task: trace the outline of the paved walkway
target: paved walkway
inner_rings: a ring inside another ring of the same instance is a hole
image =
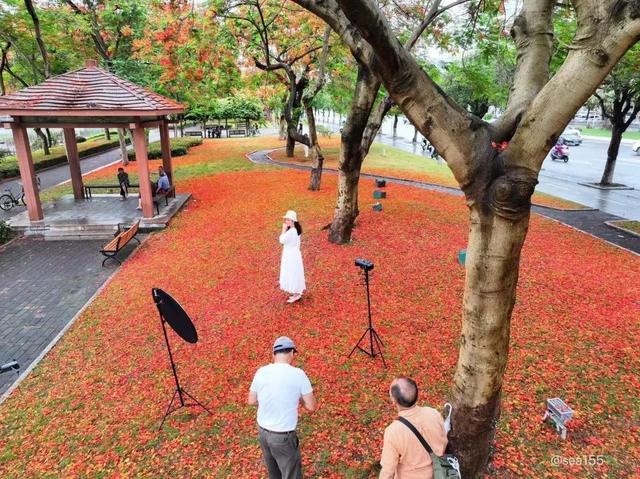
[[[603,222],[624,219],[598,210],[566,211],[537,206],[533,206],[532,211],[538,214],[555,220],[598,238],[640,255],[640,237],[609,227]],[[389,182],[400,184],[462,196],[463,192],[459,189],[423,182],[363,173],[360,177],[374,179],[384,179]],[[310,170],[311,166],[291,164],[271,159],[268,154],[276,149],[255,151],[248,156],[254,163],[273,165],[298,170]],[[337,173],[336,169],[324,168],[324,172]]]
[[[19,362],[22,374],[46,350],[48,345],[63,332],[72,319],[118,267],[117,263],[109,260],[103,269],[101,265],[103,257],[98,253],[105,241],[47,241],[28,239],[19,239],[0,249],[0,303],[2,310],[0,317],[0,364],[14,359]],[[17,378],[15,372],[0,374],[0,397]],[[127,246],[120,257],[127,257],[135,248],[135,243]]]

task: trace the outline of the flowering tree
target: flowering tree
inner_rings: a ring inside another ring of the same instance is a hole
[[[569,54],[552,78],[549,69],[552,52],[553,27],[552,14],[556,3],[552,0],[524,0],[510,30],[517,49],[517,61],[506,111],[498,121],[490,125],[459,106],[439,88],[395,36],[388,21],[375,0],[293,0],[325,20],[341,37],[361,64],[365,65],[384,86],[409,119],[443,156],[465,194],[470,214],[470,233],[467,253],[462,332],[458,363],[453,386],[454,415],[451,435],[452,447],[461,460],[464,477],[475,477],[481,474],[488,460],[500,409],[500,395],[509,351],[510,323],[515,300],[521,252],[529,226],[530,202],[542,164],[549,150],[576,112],[592,94],[620,59],[640,38],[640,2],[636,0],[572,0],[577,25]],[[492,147],[492,143],[505,145],[505,149]]]
[[[302,9],[289,7],[280,1],[224,1],[219,5],[220,13],[230,21],[242,43],[246,55],[252,58],[255,66],[261,70],[278,74],[289,91],[283,110],[287,126],[287,156],[292,157],[296,141],[310,148],[314,165],[311,174],[309,190],[319,190],[323,158],[316,131],[313,107],[313,100],[325,84],[325,68],[329,47],[329,39],[330,29],[326,29],[322,23]],[[307,115],[309,127],[309,135],[303,134],[298,128],[303,112]],[[324,37],[320,32],[325,30]]]

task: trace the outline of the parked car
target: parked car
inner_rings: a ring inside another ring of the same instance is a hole
[[[632,146],[632,150],[637,154],[635,155],[640,155],[640,141],[636,141]]]
[[[574,128],[566,128],[560,137],[566,145],[577,146],[581,145],[583,140],[579,130]]]

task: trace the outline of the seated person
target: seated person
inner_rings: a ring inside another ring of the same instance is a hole
[[[170,189],[170,184],[169,179],[164,170],[162,166],[159,166],[158,169],[159,177],[156,188],[153,194],[160,194],[167,193]]]
[[[150,181],[151,192],[154,197],[159,194],[165,194],[171,189],[169,179],[164,170],[162,166],[158,167],[159,178],[157,183]],[[141,197],[139,200],[137,209],[140,210],[142,209]]]

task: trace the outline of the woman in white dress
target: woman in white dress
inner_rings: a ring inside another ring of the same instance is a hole
[[[300,237],[302,230],[295,211],[289,210],[284,217],[284,222],[279,240],[283,247],[281,263],[279,283],[282,290],[290,294],[287,303],[293,303],[301,299],[303,292],[306,288],[304,274],[304,270],[300,248]]]

